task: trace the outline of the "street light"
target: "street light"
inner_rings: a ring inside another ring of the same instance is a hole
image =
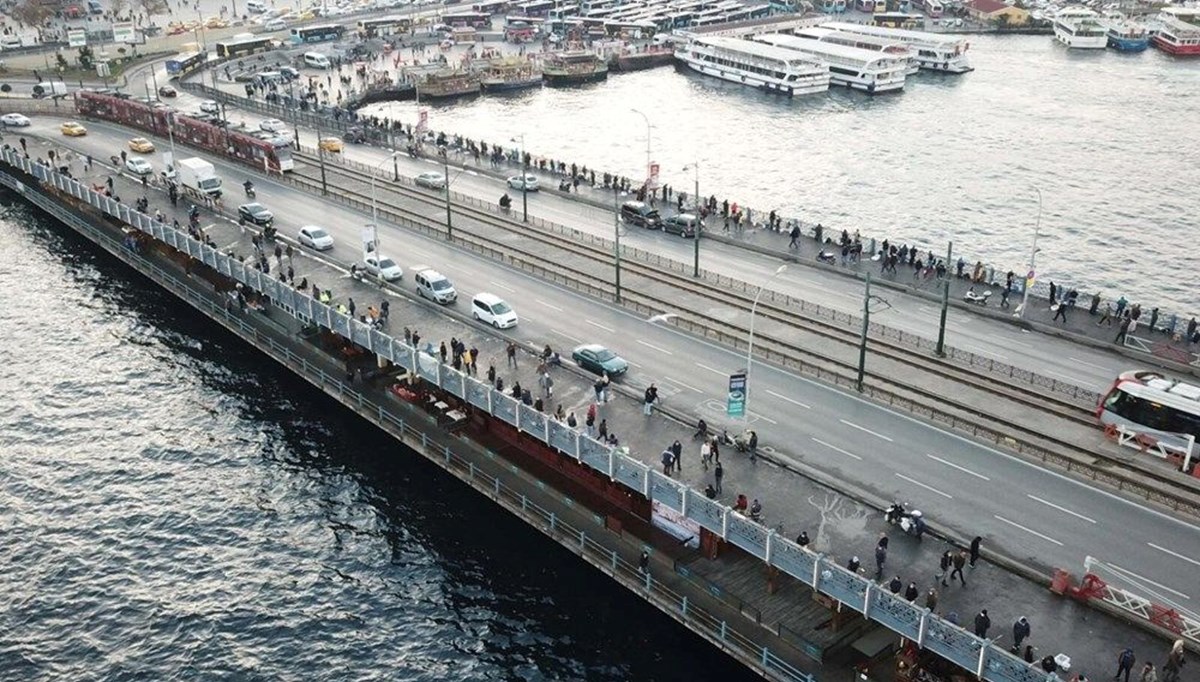
[[[444,190],[445,196],[446,221],[447,229],[447,240],[452,242],[452,223],[450,193],[451,179],[449,175],[448,164],[448,148],[445,144],[439,147],[439,154],[443,161],[444,172],[443,176],[445,184]],[[466,171],[464,168],[459,174]],[[454,179],[457,179],[457,174]]]
[[[863,309],[863,321],[860,339],[859,359],[856,383],[856,390],[862,392],[865,373],[865,365],[869,325],[869,319],[871,311],[870,305],[872,301],[879,301],[885,306],[884,310],[892,307],[887,300],[877,296],[872,296],[870,292],[871,280],[871,275],[869,271],[866,276]]]
[[[511,141],[520,143],[520,154],[522,166],[522,175],[521,179],[522,191],[523,213],[523,222],[528,222],[528,202],[527,204],[528,192],[527,182],[528,174],[528,163],[525,151],[525,136],[522,132],[518,137],[510,138]]]
[[[376,256],[377,274],[381,288],[384,284],[384,281],[381,262],[383,257],[379,246],[378,229],[378,212],[376,188],[376,180],[377,172],[382,168],[383,164],[391,160],[401,152],[393,151],[379,163],[371,174],[371,181],[370,186],[371,190],[372,212],[372,245]]]
[[[1022,303],[1017,315],[1020,319],[1024,319],[1030,291],[1032,287],[1032,280],[1035,275],[1035,268],[1036,254],[1038,251],[1037,244],[1040,233],[1040,223],[1043,204],[1041,191],[1038,187],[1032,186],[1038,197],[1038,211],[1035,226],[1035,232],[1029,262],[1029,271],[1026,275]]]
[[[634,107],[631,111],[641,116],[645,121],[647,130],[646,145],[646,172],[644,186],[648,194],[652,189],[650,185],[651,177],[651,126],[650,121],[647,115]]]
[[[752,356],[754,336],[754,325],[757,307],[766,285],[787,270],[787,263],[776,268],[773,274],[759,286],[750,313],[747,359],[743,405],[743,419],[749,421],[750,378],[753,360]]]
[[[614,195],[614,241],[615,285],[615,302],[619,304],[621,300],[621,255],[620,236],[621,220],[619,199],[620,195],[620,191],[615,181],[613,185]]]
[[[700,243],[703,226],[699,189],[699,162],[697,161],[683,167],[683,171],[694,170],[694,199],[697,224],[694,236],[694,260],[693,277],[699,277]]]

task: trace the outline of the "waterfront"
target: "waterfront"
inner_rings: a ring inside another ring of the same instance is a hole
[[[1027,261],[1038,210],[1036,185],[1045,197],[1038,269],[1047,279],[1188,313],[1196,311],[1188,274],[1200,267],[1200,255],[1174,245],[1188,234],[1197,206],[1177,181],[1200,172],[1200,142],[1189,130],[1200,95],[1200,62],[1170,58],[1157,51],[1135,54],[1068,52],[1047,36],[976,36],[970,37],[973,72],[959,77],[919,73],[899,95],[875,98],[834,88],[829,94],[787,100],[700,76],[663,69],[611,76],[605,83],[569,90],[538,90],[508,97],[490,96],[464,103],[434,106],[429,126],[515,147],[506,141],[523,134],[531,152],[639,177],[645,164],[645,122],[630,107],[644,111],[653,123],[652,155],[661,165],[664,180],[690,193],[694,179],[683,167],[699,158],[701,192],[872,236],[914,241],[941,252],[952,238],[957,252],[1022,272]],[[395,103],[364,108],[366,114],[390,113],[411,124],[416,118],[414,103]]]
[[[5,544],[7,602],[0,615],[6,633],[0,675],[5,679],[298,679],[601,679],[752,678],[749,672],[500,509],[415,456],[130,270],[6,195],[0,282],[22,300],[0,313],[6,332],[0,383],[15,400],[6,403],[0,438],[6,454],[0,515],[12,541]]]

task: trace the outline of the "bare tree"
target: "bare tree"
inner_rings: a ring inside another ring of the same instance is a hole
[[[130,8],[130,4],[129,0],[111,0],[110,5],[110,11],[113,17],[123,19],[128,15]]]
[[[831,492],[826,492],[823,498],[819,501],[812,497],[808,498],[808,503],[820,512],[820,520],[816,531],[811,538],[814,549],[831,547],[826,530],[828,522],[837,522],[844,525],[851,525],[855,528],[844,528],[848,533],[862,532],[865,528],[867,517],[867,512],[860,504],[853,502],[842,496]]]
[[[53,6],[44,5],[38,0],[26,0],[9,11],[11,16],[16,19],[20,23],[27,26],[41,28],[47,20],[53,16],[55,10]]]
[[[137,0],[140,6],[147,18],[157,15],[170,13],[167,0]]]

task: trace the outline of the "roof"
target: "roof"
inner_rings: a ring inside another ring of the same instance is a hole
[[[991,14],[995,12],[1007,9],[1011,6],[999,0],[969,0],[968,7],[978,12],[985,14]]]

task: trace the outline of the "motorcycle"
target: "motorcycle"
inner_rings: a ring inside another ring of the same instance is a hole
[[[973,288],[963,294],[963,300],[968,303],[975,304],[983,306],[987,305],[988,299],[992,293],[990,289],[981,294],[975,292]]]
[[[274,240],[277,234],[277,229],[272,225],[266,225],[263,230],[263,237],[269,240]]]
[[[834,253],[822,250],[817,254],[817,260],[822,263],[833,265],[837,263],[837,258]]]
[[[921,539],[926,529],[926,525],[922,514],[919,510],[907,511],[904,504],[899,502],[894,502],[884,512],[887,523],[894,525],[898,525],[905,534]]]
[[[244,184],[245,193],[247,197],[252,199],[256,197],[256,192],[254,186],[252,182],[248,180]]]

